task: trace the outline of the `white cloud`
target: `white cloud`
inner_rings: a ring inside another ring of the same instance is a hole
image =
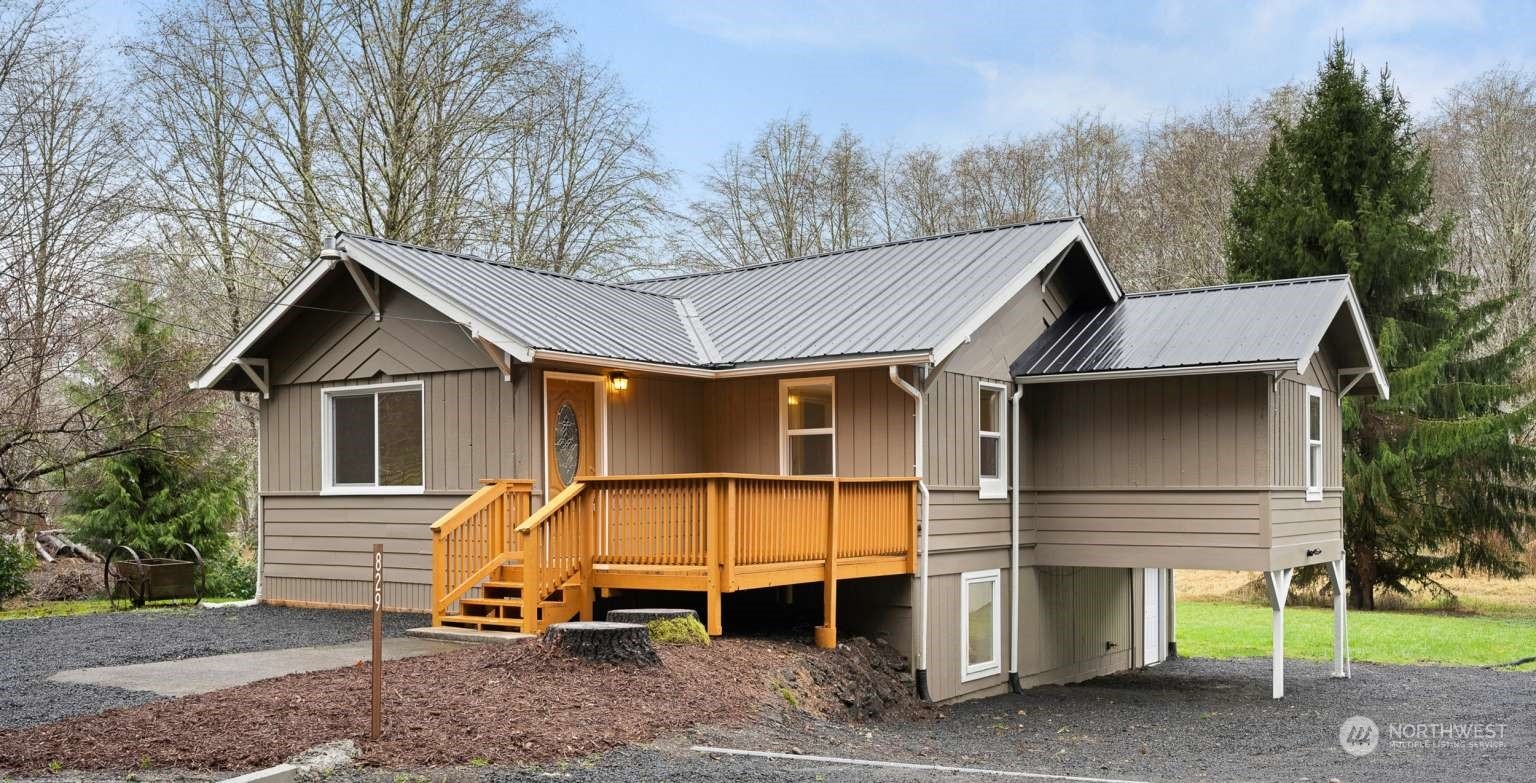
[[[921,41],[926,8],[916,6],[893,8],[892,4],[862,0],[831,2],[820,0],[798,0],[794,2],[736,2],[704,3],[683,1],[664,3],[662,12],[671,23],[681,28],[734,43],[750,45],[787,44],[833,49],[903,46]]]

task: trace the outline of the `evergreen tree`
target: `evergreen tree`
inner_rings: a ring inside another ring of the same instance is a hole
[[[229,545],[228,529],[243,513],[244,482],[240,464],[227,455],[215,454],[210,429],[213,413],[209,396],[188,394],[185,379],[191,376],[190,352],[173,338],[170,328],[157,320],[159,309],[138,285],[126,289],[120,311],[127,314],[124,332],[106,347],[103,366],[69,388],[76,399],[97,401],[109,428],[150,433],[141,447],[89,463],[85,469],[69,477],[66,523],[76,536],[102,549],[119,544],[130,546],[142,556],[175,556],[178,542],[191,542],[210,562],[220,557]]]
[[[1374,86],[1340,41],[1335,41],[1295,123],[1280,123],[1254,179],[1236,184],[1227,244],[1230,276],[1235,282],[1348,272],[1357,289],[1391,385],[1391,400],[1350,398],[1343,404],[1346,556],[1356,607],[1373,608],[1377,589],[1406,594],[1412,584],[1442,590],[1433,577],[1446,571],[1512,576],[1522,573],[1519,542],[1532,528],[1536,453],[1523,438],[1535,412],[1524,376],[1532,338],[1530,332],[1496,344],[1493,325],[1516,292],[1480,299],[1475,280],[1450,271],[1450,222],[1432,219],[1432,175],[1427,150],[1418,144],[1406,106],[1385,68]]]

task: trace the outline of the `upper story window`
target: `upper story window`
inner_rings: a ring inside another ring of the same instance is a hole
[[[422,385],[418,382],[397,384],[383,384],[325,389],[322,393],[323,417],[322,435],[323,491],[341,493],[387,494],[423,492],[423,444]]]
[[[835,471],[835,381],[829,377],[818,378],[786,379],[780,381],[781,457],[781,471],[787,475],[833,475]]]
[[[1323,439],[1323,409],[1321,388],[1309,385],[1306,389],[1306,449],[1305,454],[1306,496],[1308,500],[1321,500],[1322,495],[1324,464]]]
[[[1006,386],[999,384],[982,382],[979,387],[978,418],[978,433],[979,455],[978,463],[980,498],[1002,498],[1007,496],[1007,481],[1003,474],[1007,462],[1004,434]]]

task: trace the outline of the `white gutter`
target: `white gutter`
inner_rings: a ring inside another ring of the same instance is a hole
[[[1307,358],[1296,360],[1284,360],[1223,364],[1174,366],[1157,368],[1066,373],[1043,375],[1022,375],[1014,377],[1017,383],[1026,384],[1061,383],[1106,380],[1252,372],[1293,371],[1300,365],[1305,370]]]
[[[927,672],[929,597],[929,524],[930,494],[924,478],[925,454],[924,434],[925,428],[925,403],[923,393],[899,376],[899,365],[891,364],[888,369],[890,380],[915,401],[916,408],[915,423],[915,456],[914,471],[918,479],[917,486],[921,498],[918,521],[919,529],[919,641],[915,677],[919,697],[925,701],[930,701],[927,680]],[[925,370],[927,365],[921,365]]]
[[[1016,384],[1010,399],[1012,416],[1010,438],[1011,489],[1010,588],[1011,596],[1009,605],[1012,618],[1010,624],[1010,664],[1009,681],[1010,689],[1017,693],[1021,690],[1019,679],[1019,624],[1020,615],[1018,611],[1020,558],[1020,496],[1021,492],[1020,477],[1020,402],[1024,390],[1022,385]]]

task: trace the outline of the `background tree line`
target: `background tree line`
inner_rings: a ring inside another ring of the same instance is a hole
[[[978,139],[957,149],[896,146],[846,129],[823,135],[811,118],[787,114],[727,151],[695,181],[683,181],[653,150],[647,114],[612,72],[588,59],[568,31],[521,0],[173,0],[151,12],[119,49],[102,50],[77,32],[76,8],[67,0],[0,0],[0,518],[34,527],[62,508],[58,495],[72,486],[100,494],[110,460],[152,449],[195,468],[211,453],[251,454],[255,401],[186,393],[178,375],[236,334],[313,255],[330,230],[355,230],[560,272],[616,279],[671,268],[723,267],[910,237],[1073,213],[1082,215],[1128,289],[1153,289],[1226,281],[1234,181],[1251,179],[1270,148],[1276,127],[1302,116],[1305,88],[1287,84],[1254,101],[1223,99],[1199,111],[1126,124],[1086,108],[1042,132]],[[1529,294],[1536,241],[1536,75],[1500,69],[1481,75],[1417,112],[1433,178],[1432,218],[1452,217],[1449,264],[1483,294],[1514,292],[1493,326],[1504,341],[1526,332],[1536,317],[1536,298]],[[172,334],[149,348],[130,344],[148,307]],[[162,378],[163,394],[137,393],[145,377]],[[235,473],[248,486],[250,463]]]

